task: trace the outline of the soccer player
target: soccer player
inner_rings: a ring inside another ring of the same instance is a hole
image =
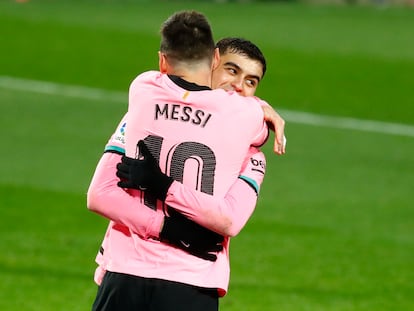
[[[149,221],[141,234],[149,234],[151,230],[145,231],[149,225],[156,223],[154,229],[155,235],[159,234],[160,224],[155,222],[155,217],[151,217],[156,211],[146,208],[138,207],[135,199],[135,203],[131,204],[131,209],[120,216],[115,216],[120,219],[109,218],[115,221],[108,232],[112,243],[109,247],[110,255],[105,268],[116,266],[120,269],[110,269],[119,271],[107,273],[100,289],[101,296],[96,299],[96,310],[110,310],[111,302],[118,299],[118,304],[113,305],[113,309],[129,310],[128,304],[133,303],[136,297],[135,307],[146,303],[145,293],[140,291],[140,285],[147,289],[146,293],[155,295],[151,301],[151,306],[156,310],[163,310],[174,305],[175,300],[177,310],[191,310],[203,310],[203,308],[191,304],[196,302],[210,310],[214,310],[217,299],[217,288],[222,295],[226,288],[226,266],[228,262],[227,254],[218,255],[218,260],[213,263],[209,261],[201,261],[193,256],[186,257],[182,251],[165,245],[155,240],[146,240],[130,231],[137,224],[133,221],[129,224],[126,220],[132,214],[150,215]],[[205,127],[211,122],[210,117],[216,117],[211,110],[212,116],[204,115],[195,112],[191,120],[195,124],[200,121],[200,125],[192,125],[202,127],[203,121]],[[172,78],[176,81],[168,86],[177,90],[183,88],[173,84],[178,84],[185,87],[200,89],[197,85],[189,84],[178,78]],[[143,258],[137,258],[144,254],[150,258],[154,255],[156,260],[144,263],[142,267],[128,266],[136,260],[140,262]],[[177,122],[174,109],[165,122]],[[168,52],[165,55],[161,55],[161,61],[166,61],[169,67]],[[207,91],[198,91],[194,90],[189,92],[189,96],[193,93],[206,93]],[[103,298],[108,309],[99,306]],[[181,122],[185,122],[187,114],[183,113]],[[239,165],[238,172],[243,161],[239,156]],[[121,263],[115,261],[121,258],[126,261]],[[99,174],[94,176],[95,181],[100,179]],[[92,190],[97,183],[93,181],[91,185]],[[122,295],[129,298],[122,302]],[[181,260],[187,263],[181,268]],[[143,275],[144,277],[133,277],[131,275]],[[247,113],[256,113],[254,108]],[[113,204],[112,209],[116,210],[117,206]],[[186,297],[189,301],[179,300]],[[208,84],[208,79],[203,83],[199,84]],[[122,256],[128,253],[133,256]],[[104,191],[106,185],[101,185]],[[136,268],[140,271],[134,274]],[[100,211],[104,214],[111,212]],[[199,289],[200,285],[206,289]],[[210,111],[207,106],[205,111]],[[162,258],[157,257],[162,253]],[[133,297],[128,296],[133,292]],[[114,182],[108,179],[108,183]],[[187,271],[181,271],[183,267]],[[213,309],[209,307],[213,303]],[[206,117],[201,120],[202,115]],[[167,65],[163,63],[161,67]],[[147,248],[147,252],[142,251]],[[190,273],[187,277],[188,270]]]
[[[252,147],[245,159],[244,170],[223,200],[212,200],[211,196],[206,196],[199,192],[192,192],[185,187],[176,186],[176,182],[170,190],[168,197],[168,204],[175,207],[188,216],[209,228],[223,235],[234,236],[241,230],[253,211],[256,204],[258,191],[264,175],[265,157],[257,148]],[[126,117],[124,117],[106,146],[104,154],[97,168],[88,193],[88,208],[118,223],[126,225],[137,234],[144,238],[158,238],[164,215],[162,212],[157,214],[152,210],[146,209],[136,214],[137,202],[116,187],[115,166],[120,160],[120,155],[125,154],[125,141]],[[230,90],[236,90],[240,95],[247,96],[253,95],[266,70],[266,61],[260,50],[252,42],[239,38],[225,38],[216,43],[221,56],[219,66],[213,71],[212,85]],[[101,250],[97,257],[97,261],[100,265],[97,270],[96,281],[100,285],[101,273],[105,262],[101,253],[105,248],[106,239]],[[284,120],[272,109],[268,120],[273,120],[273,127],[283,128]],[[195,202],[186,208],[190,197],[196,197]],[[208,211],[209,217],[203,217],[204,207],[209,207]],[[192,227],[187,224],[186,229],[191,232]],[[253,188],[244,189],[249,183]],[[251,196],[236,195],[240,192]],[[210,212],[214,210],[219,211],[218,215]],[[213,204],[217,208],[210,208]],[[185,240],[185,236],[180,237]],[[232,225],[228,226],[229,221]],[[180,197],[177,192],[181,193]],[[113,206],[117,206],[116,210]]]
[[[220,53],[220,62],[218,67],[213,71],[212,80],[212,89],[221,88],[227,90],[234,91],[244,96],[253,96],[259,83],[263,78],[266,71],[266,61],[260,49],[250,41],[240,38],[232,38],[230,37],[219,40],[216,45]],[[285,122],[275,110],[269,105],[263,106],[265,120],[270,128],[275,132],[274,152],[280,156],[285,153],[286,139],[284,135],[284,128]]]
[[[263,153],[257,148],[251,147],[243,165],[243,169],[234,185],[222,201],[212,197],[190,189],[181,183],[174,182],[165,195],[165,204],[175,208],[181,213],[200,224],[225,236],[235,236],[244,226],[254,209],[261,184],[263,180],[266,162]],[[217,43],[220,53],[220,64],[213,72],[212,86],[238,92],[242,96],[253,96],[259,83],[266,71],[266,60],[258,47],[249,41],[239,38],[224,38]],[[125,171],[121,176],[126,179],[134,174],[128,169],[134,165],[123,164]],[[119,184],[126,188],[137,188],[133,181],[124,181]],[[248,196],[240,195],[240,193],[249,195]],[[164,200],[164,194],[160,199]],[[134,162],[129,159],[129,163]],[[245,188],[250,185],[250,189]]]

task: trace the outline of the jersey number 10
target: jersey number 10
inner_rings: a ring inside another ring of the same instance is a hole
[[[158,163],[162,171],[177,181],[182,182],[184,181],[184,170],[186,161],[191,161],[191,165],[195,166],[195,176],[186,177],[186,181],[190,179],[191,183],[193,183],[196,190],[212,195],[214,191],[214,180],[216,165],[216,158],[214,153],[211,148],[198,142],[183,142],[173,146],[166,153],[167,155],[165,159],[161,164],[160,160],[160,156],[163,145],[163,137],[153,135],[149,135],[144,140],[146,145]],[[148,193],[144,193],[144,201],[145,205],[153,209],[156,209],[156,199]],[[139,151],[137,146],[137,157]]]

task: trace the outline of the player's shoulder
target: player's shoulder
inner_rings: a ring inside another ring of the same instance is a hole
[[[161,72],[153,70],[149,70],[151,71],[146,71],[142,73],[135,77],[136,78],[132,81],[131,86],[133,86],[137,84],[145,82],[152,81],[162,76]]]
[[[125,114],[123,118],[122,118],[115,131],[110,138],[105,147],[105,152],[113,152],[121,154],[125,154],[125,137],[127,122],[126,123],[127,118],[127,114]]]
[[[260,106],[267,102],[255,96],[243,96],[234,91],[227,91],[220,89],[216,89],[212,91],[212,92],[217,95],[217,96],[222,97],[228,102],[232,103],[236,105],[251,105],[254,107]]]

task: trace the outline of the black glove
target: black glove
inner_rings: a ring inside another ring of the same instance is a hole
[[[170,244],[187,252],[195,256],[206,260],[215,261],[217,260],[217,255],[213,253],[220,252],[223,248],[222,244],[224,239],[223,236],[205,228],[182,215],[176,211],[169,208],[170,216],[166,216],[164,219],[164,224],[160,234],[160,241]]]
[[[126,188],[131,188],[141,190],[145,190],[154,195],[159,199],[163,201],[165,200],[168,189],[173,182],[173,178],[172,178],[161,172],[161,171],[157,162],[148,149],[143,140],[139,140],[138,145],[140,152],[140,159],[135,159],[124,156],[122,158],[122,162],[117,164],[117,171],[116,175],[122,180],[118,184],[119,187]]]

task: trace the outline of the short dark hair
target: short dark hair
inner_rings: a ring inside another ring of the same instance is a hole
[[[211,63],[214,53],[215,45],[210,24],[207,19],[203,14],[196,11],[181,11],[175,13],[171,16],[162,24],[160,32],[161,34],[161,38],[160,51],[166,54],[169,60],[173,62],[178,61],[190,62],[207,60]]]
[[[216,46],[219,50],[220,55],[223,55],[227,53],[232,53],[237,54],[244,55],[248,57],[261,63],[263,71],[263,76],[265,75],[266,69],[266,60],[263,54],[259,48],[254,44],[250,41],[242,38],[231,37],[227,37],[220,40],[216,43]]]

